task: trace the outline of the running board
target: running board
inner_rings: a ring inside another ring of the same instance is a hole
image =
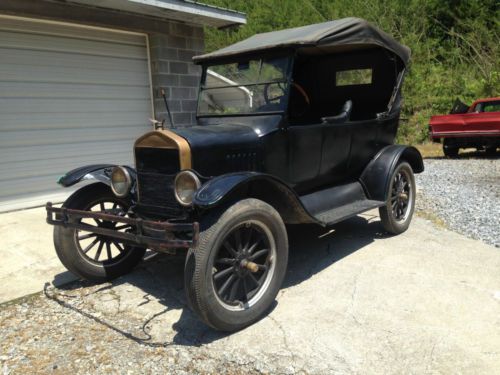
[[[326,225],[331,225],[339,222],[362,213],[369,210],[380,207],[386,204],[386,202],[373,200],[368,200],[367,199],[363,200],[357,201],[338,207],[316,214],[315,218],[323,224]]]
[[[369,210],[380,207],[386,204],[384,201],[371,200],[367,198],[359,181],[354,181],[349,183],[332,187],[303,196],[300,198],[303,205],[310,214],[312,216],[323,225],[330,225],[352,217]]]

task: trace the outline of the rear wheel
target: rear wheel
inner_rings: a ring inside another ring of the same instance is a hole
[[[61,226],[54,226],[54,243],[57,255],[67,269],[81,278],[97,282],[101,282],[115,278],[127,273],[141,261],[146,249],[123,244],[111,238],[89,232]],[[126,216],[130,203],[127,199],[116,197],[108,186],[101,183],[97,183],[81,188],[69,197],[62,206],[66,208],[105,213],[122,216]],[[122,231],[133,231],[130,225],[111,221],[96,219],[79,219],[79,221],[89,225]]]
[[[489,146],[485,148],[485,154],[488,156],[494,156],[496,153],[497,147],[495,146]]]
[[[455,158],[458,156],[459,152],[459,147],[450,143],[450,141],[446,139],[444,139],[443,144],[443,152],[446,157],[451,158]]]
[[[224,331],[235,331],[250,325],[264,316],[271,306],[279,290],[286,272],[288,253],[288,243],[286,230],[281,218],[274,208],[262,201],[254,199],[245,199],[234,204],[225,211],[214,212],[201,221],[201,229],[198,248],[189,249],[185,269],[185,285],[188,302],[193,309],[205,323],[216,329]]]
[[[382,223],[386,231],[393,234],[400,234],[407,230],[410,224],[414,210],[416,192],[414,175],[411,166],[406,162],[400,162],[397,166],[392,174],[389,186],[389,190],[387,194],[388,198],[385,206],[381,207],[379,211]]]

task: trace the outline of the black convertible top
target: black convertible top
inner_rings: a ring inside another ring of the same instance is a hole
[[[325,48],[332,50],[350,47],[381,47],[391,51],[401,58],[402,62],[407,66],[410,56],[410,49],[399,43],[389,35],[362,19],[349,17],[342,19],[300,27],[258,34],[237,43],[213,52],[193,57],[194,63],[200,63],[232,57],[237,55],[276,49],[313,47],[320,51]]]

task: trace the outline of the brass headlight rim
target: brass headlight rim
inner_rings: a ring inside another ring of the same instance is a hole
[[[111,189],[114,195],[120,198],[124,198],[125,197],[130,193],[132,186],[132,178],[128,170],[128,169],[123,166],[114,166],[111,173],[110,184]],[[127,188],[124,194],[120,194],[115,190],[113,182],[113,175],[115,171],[115,170],[119,169],[124,174],[127,184]]]
[[[193,201],[188,202],[184,202],[179,196],[177,190],[177,183],[179,178],[184,175],[188,175],[192,178],[195,183],[195,194],[201,187],[201,182],[198,176],[191,170],[183,170],[177,174],[174,180],[174,194],[176,199],[178,203],[185,207],[193,206],[192,205]]]

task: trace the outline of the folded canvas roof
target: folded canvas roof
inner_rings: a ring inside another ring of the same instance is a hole
[[[410,49],[398,42],[388,34],[375,27],[365,20],[351,17],[317,24],[265,33],[257,34],[249,38],[213,52],[193,57],[194,63],[204,63],[209,61],[230,58],[238,55],[277,49],[315,47],[319,49],[326,48],[333,50],[347,47],[374,46],[382,47],[396,54],[407,66],[410,56]]]

